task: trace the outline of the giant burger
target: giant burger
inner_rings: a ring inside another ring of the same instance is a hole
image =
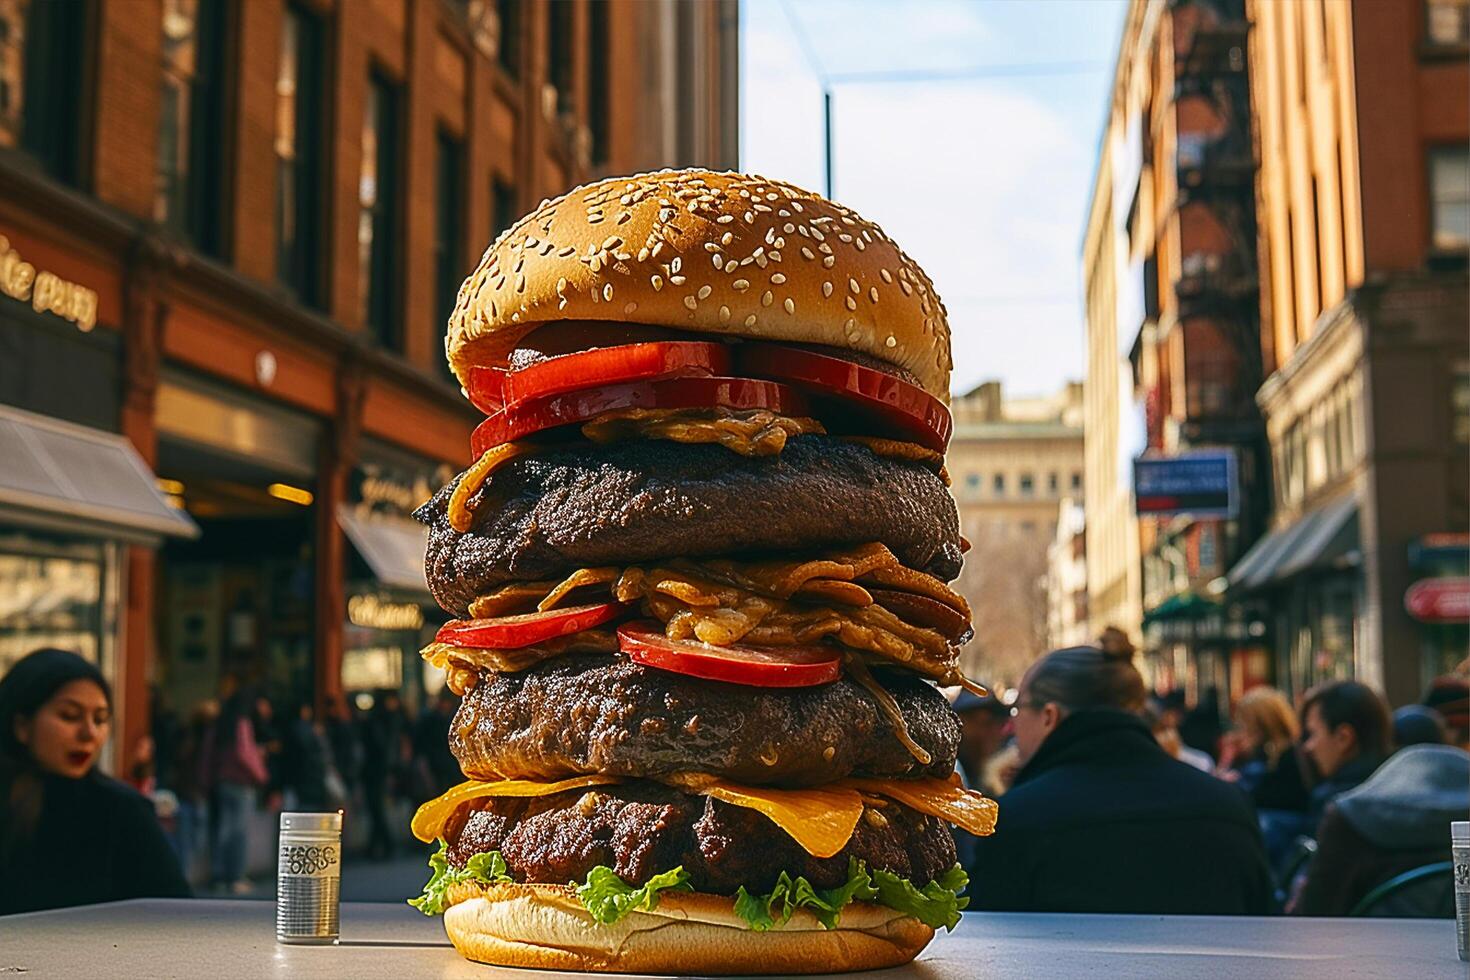
[[[794,973],[876,968],[910,961],[940,926],[953,927],[966,900],[950,825],[990,834],[997,809],[954,775],[960,725],[937,685],[968,685],[955,660],[970,631],[968,604],[950,588],[964,550],[942,460],[948,437],[949,326],[930,279],[873,223],[806,190],[755,176],[688,169],[600,181],[543,204],[499,237],[463,286],[449,324],[445,352],[467,395],[487,416],[473,436],[473,463],[417,512],[430,531],[425,573],[436,600],[455,617],[423,652],[463,699],[448,736],[467,780],[418,809],[414,834],[440,846],[418,908],[438,914],[462,955],[499,965],[623,972]]]

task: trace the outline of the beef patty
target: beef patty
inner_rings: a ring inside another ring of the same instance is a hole
[[[450,729],[450,745],[465,774],[473,778],[524,778],[550,780],[594,772],[633,777],[689,772],[704,773],[751,785],[811,786],[853,775],[873,777],[948,777],[953,770],[960,734],[958,719],[938,690],[908,672],[874,672],[897,701],[911,737],[933,757],[923,766],[901,745],[870,692],[846,677],[824,686],[785,689],[761,688],[692,678],[604,655],[565,655],[513,674],[485,674],[464,699]]]
[[[769,819],[757,812],[647,781],[569,791],[543,798],[492,798],[470,804],[451,823],[448,838],[450,863],[460,868],[475,854],[499,849],[516,881],[563,884],[582,880],[595,865],[607,865],[630,884],[642,884],[654,875],[682,865],[696,891],[731,895],[742,885],[756,893],[770,891],[781,871],[806,877],[816,888],[833,888],[847,879],[850,858],[862,859],[870,870],[886,870],[923,886],[953,866],[956,859],[954,840],[946,823],[891,801],[880,807],[867,807],[846,847],[831,858],[814,858]]]
[[[779,456],[750,459],[716,445],[690,445],[658,440],[636,440],[609,445],[548,448],[533,456],[514,459],[495,471],[471,502],[477,516],[473,529],[461,535],[448,525],[447,504],[458,477],[415,513],[430,528],[425,571],[432,594],[446,611],[465,617],[470,602],[506,581],[557,578],[579,567],[632,564],[674,557],[799,555],[875,541],[885,544],[905,565],[950,581],[959,573],[961,558],[956,507],[941,479],[922,466],[881,457],[864,447],[822,435],[792,437]]]

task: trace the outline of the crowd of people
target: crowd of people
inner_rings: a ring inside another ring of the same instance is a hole
[[[1304,693],[1296,705],[1270,686],[1250,689],[1234,705],[1231,727],[1223,727],[1217,692],[1208,692],[1190,707],[1181,693],[1150,694],[1133,662],[1133,648],[1119,631],[1109,630],[1092,646],[1053,651],[1028,669],[1013,705],[965,694],[954,702],[962,722],[961,769],[967,783],[1001,799],[1001,820],[993,837],[959,839],[961,859],[975,882],[971,907],[997,910],[1156,913],[1346,915],[1371,902],[1373,914],[1447,915],[1451,894],[1448,874],[1428,874],[1380,899],[1372,893],[1397,876],[1450,859],[1449,822],[1470,819],[1470,691],[1464,676],[1439,678],[1419,703],[1391,712],[1381,693],[1352,679],[1324,683]]]
[[[1373,914],[1443,915],[1449,898],[1448,875],[1427,875],[1415,886],[1378,899],[1384,882],[1449,858],[1449,822],[1470,818],[1470,693],[1464,676],[1440,678],[1420,703],[1391,712],[1380,693],[1348,679],[1313,687],[1295,704],[1271,687],[1256,687],[1237,700],[1227,729],[1213,695],[1191,706],[1178,694],[1152,695],[1145,687],[1126,637],[1111,629],[1095,645],[1052,651],[1028,669],[1013,704],[965,693],[954,703],[961,722],[961,778],[1002,801],[997,833],[980,839],[956,830],[959,855],[971,877],[971,909],[1072,912],[1344,915],[1371,901]],[[463,778],[445,739],[456,705],[445,692],[411,720],[396,692],[381,692],[366,711],[338,700],[319,718],[309,702],[286,712],[227,677],[218,696],[182,718],[155,703],[152,732],[136,745],[124,781],[104,776],[97,764],[113,726],[111,689],[96,667],[72,652],[40,649],[17,662],[0,681],[0,880],[25,885],[0,889],[0,914],[127,898],[189,896],[191,881],[216,891],[245,891],[251,821],[280,809],[344,809],[359,815],[365,855],[388,858],[405,839],[403,810]]]

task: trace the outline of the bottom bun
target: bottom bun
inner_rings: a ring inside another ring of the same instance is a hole
[[[914,918],[880,905],[854,902],[843,910],[838,928],[827,930],[809,911],[797,910],[788,922],[764,932],[755,932],[735,913],[731,898],[698,893],[663,893],[655,911],[634,911],[613,925],[598,925],[568,886],[526,884],[483,885],[464,883],[452,887],[448,897],[454,904],[443,913],[446,932],[458,951],[471,960],[502,966],[620,973],[737,974],[805,974],[854,971],[896,966],[911,961],[933,936],[935,931]]]

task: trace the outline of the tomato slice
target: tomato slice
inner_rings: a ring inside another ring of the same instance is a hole
[[[465,647],[488,649],[518,649],[601,625],[621,615],[626,608],[622,603],[612,602],[488,619],[452,621],[441,627],[435,641]]]
[[[628,408],[728,408],[737,410],[764,409],[786,415],[804,415],[810,413],[806,399],[792,387],[772,381],[726,377],[688,377],[596,387],[519,401],[490,416],[473,432],[472,449],[476,459],[490,448],[558,426],[584,422],[612,410]]]
[[[510,369],[488,366],[475,366],[469,370],[467,391],[473,404],[489,415],[523,400],[605,385],[679,377],[726,375],[730,373],[731,356],[727,345],[716,342],[690,341],[656,341],[590,349],[551,357],[522,368]]]
[[[920,387],[878,370],[807,350],[771,343],[756,342],[741,345],[737,352],[737,370],[742,374],[785,382],[835,397],[918,443],[941,453],[945,451],[952,429],[952,420],[948,408],[938,399]],[[841,418],[839,413],[821,413],[819,418]],[[856,428],[863,428],[859,419]]]
[[[717,646],[695,641],[671,640],[664,635],[662,624],[650,619],[622,625],[618,630],[619,648],[636,662],[669,671],[706,679],[762,687],[800,687],[820,685],[837,680],[841,674],[841,658],[835,649],[822,646],[757,647],[740,644]]]

